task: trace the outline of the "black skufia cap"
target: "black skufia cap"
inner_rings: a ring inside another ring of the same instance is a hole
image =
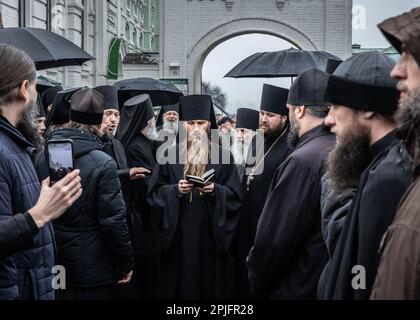
[[[71,89],[65,90],[58,93],[57,94],[52,105],[52,108],[48,116],[47,122],[46,126],[47,128],[52,125],[59,125],[67,123],[70,121],[70,102],[73,95],[82,88],[73,88]]]
[[[288,116],[289,112],[287,106],[287,102],[289,90],[284,88],[273,86],[268,84],[264,84],[261,103],[261,111],[264,111],[284,116]]]
[[[341,105],[356,109],[377,112],[383,114],[393,114],[398,109],[398,105],[400,94],[396,87],[398,82],[392,79],[390,74],[395,65],[395,61],[383,53],[373,51],[357,54],[353,56],[341,64],[330,78],[327,87],[325,100],[333,104]]]
[[[154,118],[154,112],[152,103],[149,94],[142,94],[134,97],[125,102],[121,114],[120,119],[120,123],[117,130],[116,135],[116,139],[120,141],[125,147],[130,144],[134,137],[138,136],[143,129],[147,127],[150,120]]]
[[[251,109],[247,108],[239,108],[237,112],[237,119],[236,128],[244,129],[248,129],[254,131],[256,131],[259,127],[260,113],[256,110]]]
[[[325,106],[330,104],[325,101],[325,94],[329,79],[329,75],[326,73],[317,69],[310,69],[297,77],[291,87],[288,98],[288,104],[295,106]]]
[[[41,95],[41,99],[45,114],[48,114],[48,107],[53,104],[55,98],[58,93],[64,90],[61,86],[56,86],[47,89],[43,91]]]
[[[163,124],[163,117],[167,112],[174,111],[178,113],[179,115],[179,103],[175,104],[162,106],[156,122],[156,126],[162,126]]]
[[[105,110],[110,109],[114,109],[118,111],[119,111],[118,91],[115,87],[106,85],[104,86],[100,86],[93,89],[97,91],[103,95],[105,102],[104,106]]]
[[[88,89],[79,91],[73,95],[71,101],[70,120],[77,123],[89,125],[99,125],[102,123],[104,108],[104,98],[102,94],[97,91],[93,89]]]
[[[202,120],[206,120],[211,122],[211,129],[218,129],[218,127],[215,115],[212,101],[211,96],[207,95],[191,95],[189,96],[181,97],[179,102],[180,106],[180,121]]]

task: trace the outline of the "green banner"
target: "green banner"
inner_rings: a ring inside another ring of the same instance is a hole
[[[111,43],[109,51],[108,64],[108,69],[107,78],[111,80],[118,80],[118,75],[120,59],[120,51],[121,39],[119,38],[115,38]]]

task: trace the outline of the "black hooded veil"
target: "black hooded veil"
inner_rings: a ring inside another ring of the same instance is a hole
[[[59,125],[64,124],[70,121],[70,108],[71,98],[74,93],[78,92],[81,88],[74,88],[66,90],[57,93],[52,104],[52,108],[48,115],[46,123],[47,130],[51,125]]]
[[[130,213],[129,222],[131,233],[133,235],[136,252],[136,274],[140,298],[146,300],[155,298],[156,284],[158,274],[159,264],[160,245],[155,226],[152,210],[147,201],[147,193],[150,177],[144,178],[146,179],[134,181],[131,185],[130,203],[128,205],[128,212]],[[121,115],[120,124],[115,137],[122,143],[125,149],[127,161],[130,168],[139,167],[145,168],[153,172],[156,164],[155,155],[152,142],[140,132],[148,126],[148,121],[152,119],[154,115],[152,104],[148,95],[141,95],[128,100],[124,105]]]

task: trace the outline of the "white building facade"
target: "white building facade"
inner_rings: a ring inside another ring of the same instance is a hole
[[[114,82],[116,77],[120,79],[143,73],[141,65],[123,64],[124,58],[129,54],[148,53],[157,53],[159,49],[159,5],[157,0],[125,0],[121,1],[113,0],[0,0],[0,9],[4,27],[30,27],[47,29],[65,37],[79,46],[97,59],[79,66],[45,70],[38,73],[60,82],[66,87],[85,86],[94,86]],[[119,59],[114,64],[118,63],[114,78],[109,76],[110,48],[117,38],[118,44]],[[156,60],[155,65],[144,65],[145,72],[153,76],[158,76],[158,65]]]
[[[0,0],[0,7],[4,28],[21,26],[45,28],[64,36],[83,48],[97,59],[78,67],[69,67],[42,71],[41,74],[60,82],[66,87],[87,85],[92,86],[112,83],[119,79],[143,76],[170,80],[177,84],[184,85],[185,92],[198,94],[201,90],[201,75],[203,63],[207,55],[215,46],[233,37],[249,33],[262,33],[280,37],[303,49],[310,50],[325,50],[344,59],[352,55],[352,0],[142,0]]]

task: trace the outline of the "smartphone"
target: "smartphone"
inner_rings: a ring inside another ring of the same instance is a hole
[[[65,177],[69,173],[74,170],[74,162],[73,141],[70,139],[53,139],[48,141],[47,142],[47,152],[49,168],[50,179],[52,184],[56,183]]]

